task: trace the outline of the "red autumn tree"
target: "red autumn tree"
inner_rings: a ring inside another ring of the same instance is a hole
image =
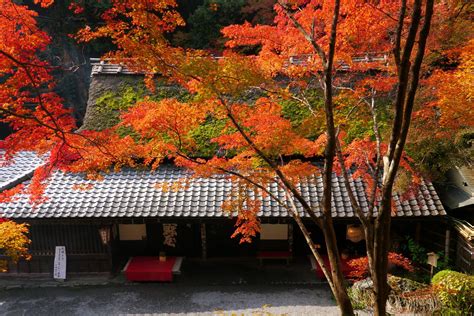
[[[51,137],[57,131],[71,131],[74,127],[73,120],[68,111],[62,108],[61,101],[58,96],[50,91],[53,84],[48,65],[37,57],[37,53],[45,49],[49,42],[49,37],[37,27],[35,19],[36,13],[11,1],[0,0],[0,122],[9,124],[15,132],[14,136],[8,138],[2,143],[4,151],[1,153],[10,159],[18,150],[32,149],[42,153],[50,150],[55,143],[56,139]],[[28,258],[27,247],[30,241],[26,236],[28,229],[26,225],[0,219],[0,249],[15,262],[21,257]],[[14,198],[15,194],[23,191],[24,187],[20,185],[14,188],[0,193],[0,201],[4,202]],[[47,6],[48,2],[43,0],[42,5]]]

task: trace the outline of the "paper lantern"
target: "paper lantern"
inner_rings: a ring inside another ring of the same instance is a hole
[[[364,233],[362,226],[358,225],[349,225],[347,226],[346,239],[351,241],[355,243],[359,242],[365,238]]]

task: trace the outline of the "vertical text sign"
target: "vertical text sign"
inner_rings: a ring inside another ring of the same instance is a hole
[[[54,267],[53,277],[56,279],[65,280],[66,278],[66,251],[65,246],[56,246],[55,250]]]

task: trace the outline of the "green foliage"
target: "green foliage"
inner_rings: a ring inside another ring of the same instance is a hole
[[[190,29],[187,40],[190,47],[197,48],[223,48],[223,40],[220,31],[223,27],[241,22],[241,8],[245,5],[245,0],[204,0],[203,4],[197,8],[189,18],[188,22]]]
[[[366,309],[371,306],[373,306],[374,301],[373,299],[373,295],[370,290],[364,290],[357,288],[353,287],[349,287],[351,288],[348,288],[348,295],[352,305],[355,310],[362,310]]]
[[[369,136],[373,137],[374,135],[373,131],[370,124],[366,123],[368,122],[364,120],[351,120],[347,131],[347,135],[345,139],[345,141],[349,143],[354,140],[357,139],[363,139],[367,136]]]
[[[290,100],[283,100],[281,103],[283,116],[291,121],[292,125],[294,126],[298,126],[302,124],[304,120],[310,116],[311,115],[311,111],[307,107],[296,101]]]
[[[103,111],[112,110],[110,111],[119,110],[126,110],[135,103],[143,98],[145,94],[145,90],[143,86],[134,87],[130,86],[123,86],[118,93],[116,92],[109,91],[98,97],[96,101],[96,105],[99,110]]]
[[[432,180],[443,180],[446,172],[454,166],[462,166],[473,162],[474,153],[471,144],[474,138],[472,131],[464,131],[459,134],[454,142],[453,139],[446,139],[432,138],[416,143],[407,144],[406,149],[408,154],[415,162],[417,170],[429,175]]]
[[[411,257],[412,261],[420,265],[426,265],[427,261],[427,256],[428,250],[417,243],[412,238],[408,236],[407,239],[407,247]],[[451,268],[452,265],[450,260],[445,257],[444,251],[440,251],[436,253],[438,255],[437,266],[434,270],[435,272]]]
[[[314,119],[312,112],[319,113],[323,106],[324,102],[320,92],[315,89],[305,93],[305,98],[311,106],[311,108],[301,102],[291,99],[280,100],[280,105],[281,103],[283,117],[289,120],[298,133],[311,139],[317,138],[324,131],[325,123],[323,115],[320,120]]]
[[[444,270],[437,273],[432,279],[432,283],[437,289],[437,293],[444,307],[444,314],[455,315],[471,315],[474,311],[473,303],[474,301],[474,276],[468,275],[462,273],[449,270]]]
[[[361,288],[356,285],[353,285],[353,286],[347,289],[347,296],[348,294],[351,301],[352,306],[355,310],[366,309],[374,305],[374,296],[372,292],[371,288],[366,288],[368,289]]]
[[[444,251],[440,251],[438,252],[437,253],[438,257],[437,266],[434,271],[437,272],[439,271],[453,268],[453,266],[451,260],[448,258],[446,258]]]
[[[96,121],[94,125],[97,125],[96,129],[101,130],[112,127],[120,122],[119,118],[120,112],[126,110],[145,97],[146,91],[144,85],[133,86],[125,83],[116,91],[107,91],[96,99],[92,117]]]
[[[427,250],[416,242],[413,238],[409,237],[407,237],[407,245],[412,261],[418,264],[426,264],[427,258]]]
[[[194,156],[205,158],[209,158],[214,156],[218,150],[218,144],[210,142],[212,139],[220,135],[226,123],[225,120],[220,120],[210,117],[205,121],[205,122],[191,132],[191,136],[194,140],[196,144],[197,150]]]
[[[375,136],[372,122],[373,118],[366,104],[354,99],[342,97],[338,101],[339,112],[337,114],[342,123],[346,126],[346,132],[347,134],[344,140],[347,144],[357,139],[363,139],[367,137],[375,141]],[[391,119],[389,110],[391,100],[389,100],[385,97],[380,97],[375,99],[376,108],[379,132],[383,135],[384,133],[390,126]]]
[[[454,271],[448,270],[443,270],[434,275],[431,281],[433,284],[437,284],[443,281],[447,276],[451,275]]]
[[[95,105],[92,109],[89,125],[87,129],[103,130],[114,126],[119,123],[119,119],[120,113],[130,108],[138,102],[144,100],[147,96],[150,100],[159,101],[166,98],[175,98],[183,102],[189,100],[192,96],[184,90],[176,86],[168,86],[164,85],[158,81],[155,82],[156,88],[153,93],[148,90],[143,83],[135,80],[124,80],[116,91],[108,91],[99,96],[95,101]],[[122,136],[129,135],[131,131],[126,128],[120,128],[119,132]]]

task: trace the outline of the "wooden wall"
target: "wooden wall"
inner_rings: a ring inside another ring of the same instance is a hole
[[[456,267],[458,268],[463,272],[469,274],[474,274],[474,242],[469,240],[462,235],[456,231],[457,246],[456,244],[456,261],[455,259]]]
[[[56,246],[65,246],[67,257],[67,273],[106,272],[111,271],[111,259],[107,245],[103,245],[99,233],[100,224],[73,224],[51,223],[45,223],[43,224],[32,224],[30,227],[30,234],[29,236],[32,241],[30,248],[32,259],[28,261],[22,260],[17,263],[9,262],[9,272],[14,273],[53,273],[53,268],[55,249]]]

